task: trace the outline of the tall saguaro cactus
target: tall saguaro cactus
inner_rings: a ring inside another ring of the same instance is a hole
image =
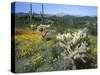
[[[44,21],[44,5],[42,3],[42,9],[41,18],[42,24]]]
[[[32,3],[30,3],[30,10],[29,14],[30,20],[30,25],[32,22]]]

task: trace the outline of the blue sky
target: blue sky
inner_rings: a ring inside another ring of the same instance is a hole
[[[63,13],[68,15],[72,15],[87,16],[97,16],[97,7],[91,6],[84,6],[72,5],[68,5],[54,4],[44,4],[44,13],[46,14],[50,14],[55,15],[56,14]],[[15,12],[18,13],[22,12],[27,13],[29,12],[29,4],[31,3],[23,2],[16,2],[15,5]],[[32,9],[33,11],[31,12],[40,13],[41,11],[41,3],[32,3]]]

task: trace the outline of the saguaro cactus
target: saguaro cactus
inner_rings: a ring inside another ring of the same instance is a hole
[[[30,24],[32,23],[32,3],[30,3],[30,11],[29,12]]]
[[[44,5],[42,3],[42,8],[41,19],[43,25],[44,19]]]

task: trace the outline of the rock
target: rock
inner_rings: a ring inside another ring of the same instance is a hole
[[[42,36],[42,40],[46,40],[46,41],[50,40],[53,36],[53,32],[49,31],[47,31],[43,33]]]

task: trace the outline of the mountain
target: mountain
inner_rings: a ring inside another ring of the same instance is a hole
[[[59,17],[63,17],[63,16],[67,15],[67,14],[63,12],[59,12],[61,13],[54,14]]]

